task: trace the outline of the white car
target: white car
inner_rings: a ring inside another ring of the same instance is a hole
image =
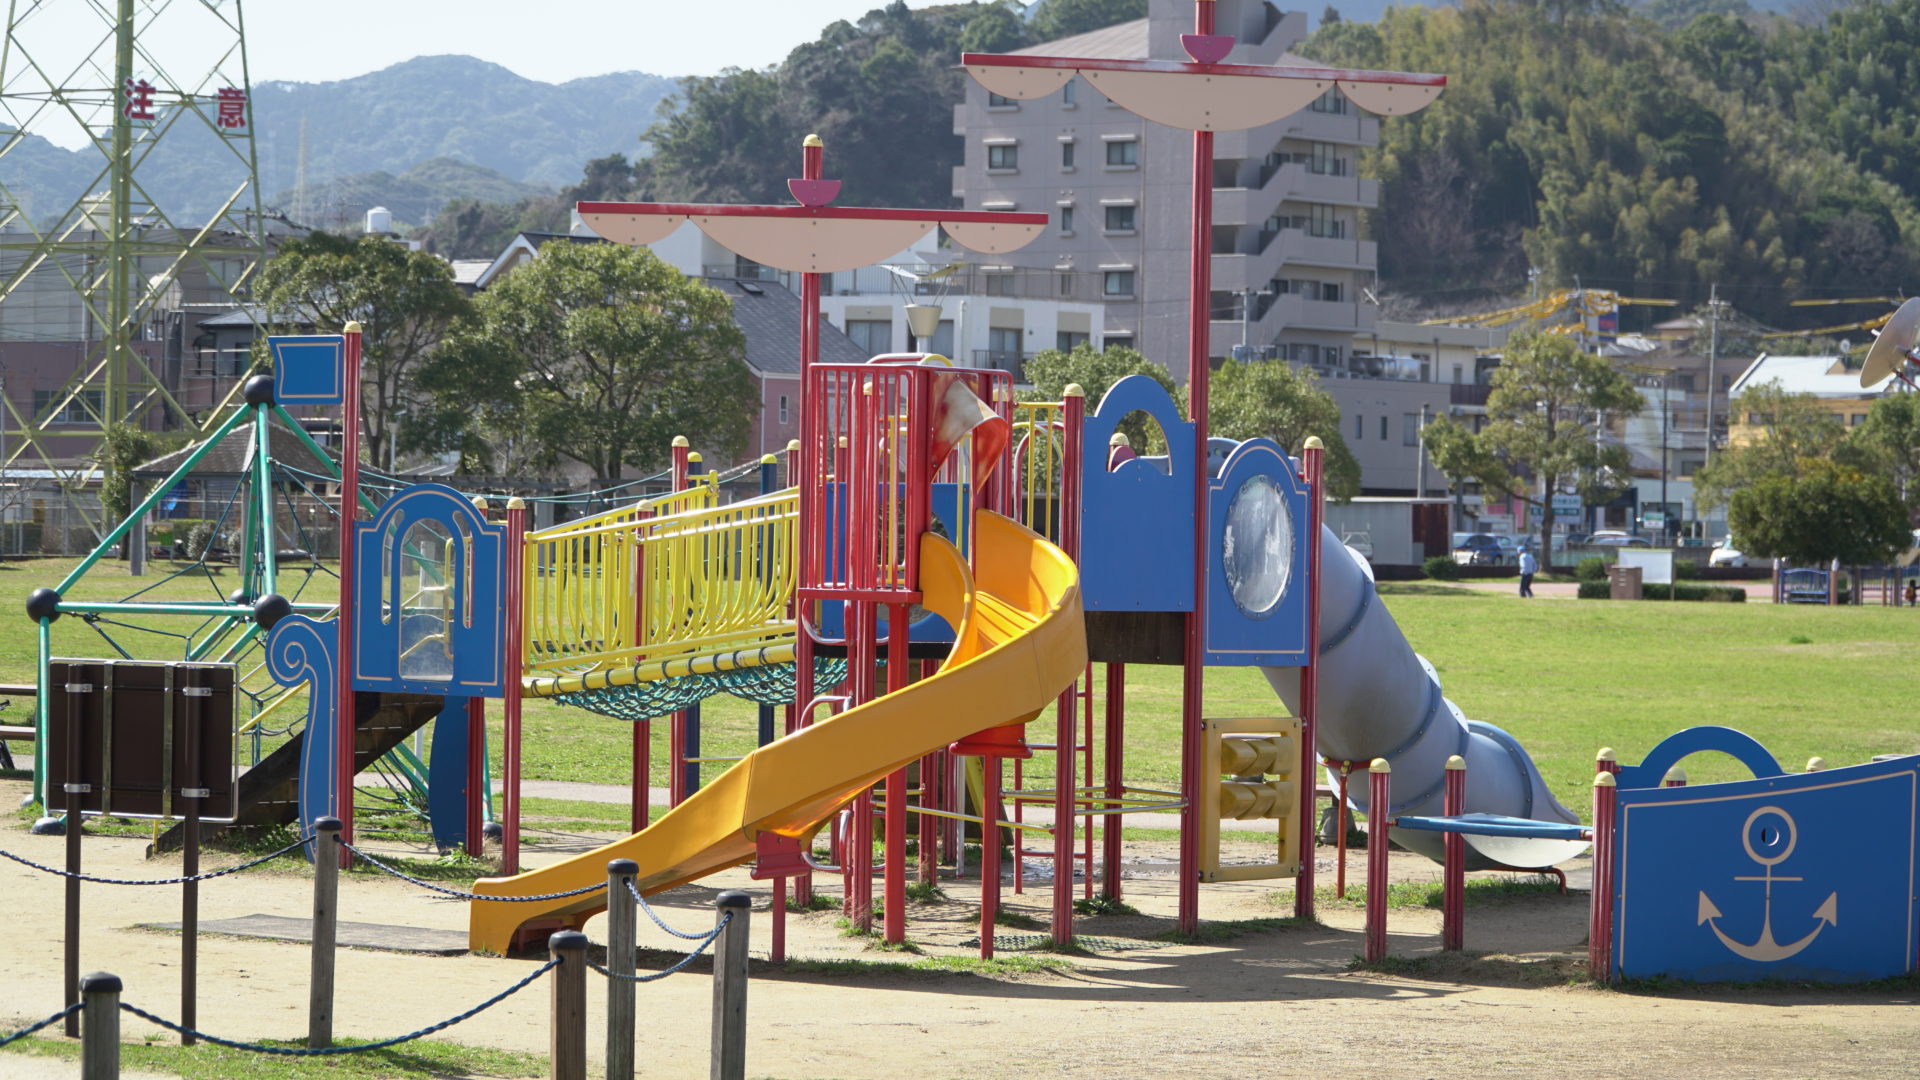
[[[1750,565],[1748,558],[1734,546],[1734,538],[1730,535],[1723,538],[1709,555],[1709,567],[1736,567],[1743,568]]]

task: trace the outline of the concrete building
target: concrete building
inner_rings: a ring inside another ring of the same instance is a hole
[[[1863,424],[1874,400],[1890,392],[1899,392],[1901,385],[1892,375],[1869,387],[1860,386],[1858,366],[1849,367],[1844,356],[1773,356],[1762,353],[1734,381],[1730,391],[1734,398],[1749,389],[1775,382],[1787,393],[1807,396],[1849,428]],[[1743,413],[1729,417],[1728,444],[1737,445],[1753,438],[1771,421],[1764,416]]]

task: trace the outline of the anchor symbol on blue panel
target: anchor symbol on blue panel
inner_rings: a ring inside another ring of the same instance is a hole
[[[1708,925],[1727,948],[1743,958],[1761,962],[1779,961],[1794,956],[1809,946],[1828,925],[1837,925],[1837,892],[1831,894],[1811,915],[1817,921],[1813,930],[1797,941],[1782,943],[1775,940],[1772,925],[1772,895],[1774,882],[1802,882],[1805,878],[1775,874],[1773,869],[1791,855],[1797,843],[1797,828],[1792,817],[1776,806],[1764,806],[1752,811],[1742,827],[1742,842],[1749,857],[1764,869],[1759,876],[1735,876],[1734,881],[1761,883],[1765,889],[1762,924],[1758,939],[1751,943],[1738,941],[1725,932],[1716,921],[1725,917],[1704,890],[1698,894],[1698,924]]]

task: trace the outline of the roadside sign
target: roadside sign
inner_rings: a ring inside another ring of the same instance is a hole
[[[1566,514],[1579,514],[1583,508],[1581,497],[1577,494],[1569,493],[1554,493],[1551,497],[1551,504],[1556,516]]]

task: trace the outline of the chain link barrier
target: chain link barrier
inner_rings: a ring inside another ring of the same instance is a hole
[[[0,1037],[0,1049],[63,1020],[84,1007],[84,1003],[77,1002],[45,1019],[13,1033]]]
[[[370,1052],[413,1041],[458,1024],[479,1014],[532,984],[555,969],[563,961],[555,958],[493,997],[453,1017],[407,1034],[367,1044],[318,1048],[275,1047],[226,1039],[188,1028],[150,1013],[126,1002],[119,1003],[122,1010],[171,1031],[231,1049],[288,1057],[318,1057]]]
[[[698,942],[693,949],[673,965],[660,971],[643,974],[627,975],[616,973],[598,964],[588,961],[588,967],[612,980],[629,983],[645,983],[660,980],[680,972],[706,951],[733,919],[735,915],[730,911],[724,914],[714,929],[706,934],[692,935],[681,934],[661,924],[669,933]]]
[[[208,880],[232,874],[255,867],[290,853],[308,843],[313,837],[306,837],[268,854],[238,865],[195,875],[161,879],[116,879],[71,872],[32,861],[0,848],[0,856],[36,870],[61,877],[100,884],[140,886],[151,885],[175,885]]]
[[[673,928],[663,921],[640,892],[632,879],[628,879],[625,883],[626,888],[637,904],[661,930],[679,939],[691,941],[710,941],[713,933],[686,933]],[[732,918],[730,913],[726,918]]]
[[[357,857],[389,875],[426,889],[459,899],[482,901],[509,902],[532,902],[562,899],[583,895],[604,889],[607,885],[603,882],[586,887],[569,891],[527,896],[494,896],[453,889],[414,877],[386,863],[345,841],[337,841],[343,847]]]

